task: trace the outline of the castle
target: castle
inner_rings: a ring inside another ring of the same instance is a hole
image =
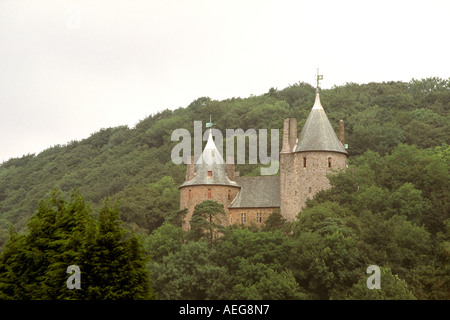
[[[318,191],[331,187],[326,175],[336,170],[345,169],[348,154],[344,146],[344,124],[342,119],[339,123],[339,139],[334,131],[321,104],[319,93],[319,87],[317,86],[315,102],[302,129],[297,138],[297,120],[293,118],[284,119],[282,145],[280,153],[280,176],[239,177],[235,174],[235,164],[225,163],[215,144],[210,131],[208,140],[201,156],[205,161],[193,161],[193,156],[187,167],[186,181],[180,186],[180,209],[188,208],[183,227],[189,230],[189,223],[196,205],[206,200],[210,199],[223,204],[227,216],[225,220],[220,222],[224,225],[237,224],[248,225],[252,224],[263,225],[271,213],[277,209],[288,222],[295,219],[304,206],[307,199],[313,197]]]

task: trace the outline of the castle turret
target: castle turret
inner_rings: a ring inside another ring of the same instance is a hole
[[[310,113],[298,137],[298,141],[294,150],[287,152],[287,148],[283,149],[280,155],[280,209],[283,216],[290,222],[295,219],[304,206],[307,199],[312,197],[319,191],[330,187],[330,183],[326,175],[336,170],[342,169],[346,167],[346,161],[348,154],[343,145],[339,140],[329,121],[321,104],[319,90],[317,86],[315,101]]]
[[[229,178],[227,174],[234,173],[234,164],[226,164],[215,143],[210,129],[206,145],[201,155],[195,160],[194,169],[192,174],[192,169],[188,163],[187,168],[187,180],[179,187],[180,191],[180,209],[188,208],[188,210],[183,227],[187,231],[190,227],[189,222],[196,205],[206,200],[211,199],[223,204],[226,212],[228,213],[228,207],[231,202],[236,196],[240,188],[233,177]],[[226,217],[222,224],[226,225],[229,217]]]
[[[326,114],[321,104],[319,90],[317,88],[315,102],[311,111],[300,133],[297,146],[295,152],[316,151],[328,151],[342,153],[347,155],[348,154],[344,147],[340,142],[328,119]]]

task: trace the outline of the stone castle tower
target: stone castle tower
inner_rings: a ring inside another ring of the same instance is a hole
[[[179,187],[180,193],[180,209],[188,208],[188,210],[183,228],[189,229],[189,223],[196,205],[208,199],[216,201],[223,204],[226,213],[229,214],[229,207],[231,203],[236,197],[240,188],[234,180],[234,164],[226,164],[222,156],[217,148],[212,136],[211,130],[209,130],[209,136],[205,147],[201,155],[196,160],[191,155],[190,162],[187,167],[186,181]],[[228,225],[228,219],[222,223]]]
[[[344,147],[344,129],[342,119],[339,124],[339,140],[333,129],[320,102],[319,90],[317,87],[315,103],[297,139],[297,123],[296,118],[284,119],[282,147],[280,154],[280,210],[285,219],[291,221],[295,219],[304,206],[307,199],[313,197],[318,191],[331,187],[327,175],[333,171],[345,168],[348,154]]]
[[[339,139],[334,131],[320,102],[319,87],[317,86],[315,102],[309,115],[297,138],[297,122],[295,118],[284,119],[282,147],[280,154],[280,176],[235,177],[234,165],[225,163],[215,144],[210,130],[208,140],[201,156],[194,161],[193,156],[187,167],[186,181],[180,186],[180,209],[188,208],[183,229],[189,229],[189,222],[196,205],[206,200],[211,199],[223,204],[228,217],[222,222],[224,226],[232,223],[251,224],[262,224],[274,210],[279,209],[284,218],[288,221],[294,220],[303,208],[307,199],[313,197],[318,191],[331,187],[326,175],[335,171],[346,168],[346,162],[348,154],[344,147],[344,130],[343,119],[339,123]]]

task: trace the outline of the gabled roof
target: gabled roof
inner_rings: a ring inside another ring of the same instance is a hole
[[[316,99],[312,109],[299,135],[297,146],[294,152],[311,151],[330,151],[348,154],[336,134],[329,121],[320,101],[319,90],[316,91]]]
[[[241,188],[234,201],[231,203],[230,208],[245,208],[280,207],[280,185],[279,176],[258,176],[256,177],[237,177],[236,181]]]
[[[195,160],[195,170],[194,177],[190,180],[183,183],[180,187],[188,186],[193,185],[223,185],[238,186],[237,183],[228,179],[226,172],[226,164],[223,159],[216,145],[213,140],[211,131],[210,129],[208,140],[204,149],[200,157]],[[208,178],[208,171],[212,171],[212,176]]]

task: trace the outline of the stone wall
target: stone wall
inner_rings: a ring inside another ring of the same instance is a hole
[[[297,189],[298,185],[298,176],[295,172],[295,153],[280,153],[280,212],[286,220],[291,221],[296,217],[292,214],[297,208],[298,193]]]
[[[286,154],[280,154],[280,210],[283,217],[290,221],[296,219],[298,214],[304,206],[307,199],[312,197],[320,190],[329,188],[330,184],[326,175],[345,168],[347,156],[342,153],[323,151],[311,151],[307,152],[301,152]]]
[[[264,225],[266,221],[269,216],[274,210],[279,208],[229,208],[229,219],[228,224],[241,224],[247,226],[249,226],[253,224],[260,227]],[[242,218],[244,213],[244,219]]]
[[[192,186],[186,186],[180,188],[180,209],[188,208],[188,210],[183,227],[184,230],[189,230],[190,226],[189,222],[191,219],[195,206],[200,203],[206,200],[213,200],[224,205],[225,212],[228,213],[224,219],[224,225],[228,225],[228,220],[227,218],[229,215],[228,207],[237,195],[240,188],[235,186],[213,185],[194,185]],[[211,190],[211,199],[208,198],[208,190]]]

